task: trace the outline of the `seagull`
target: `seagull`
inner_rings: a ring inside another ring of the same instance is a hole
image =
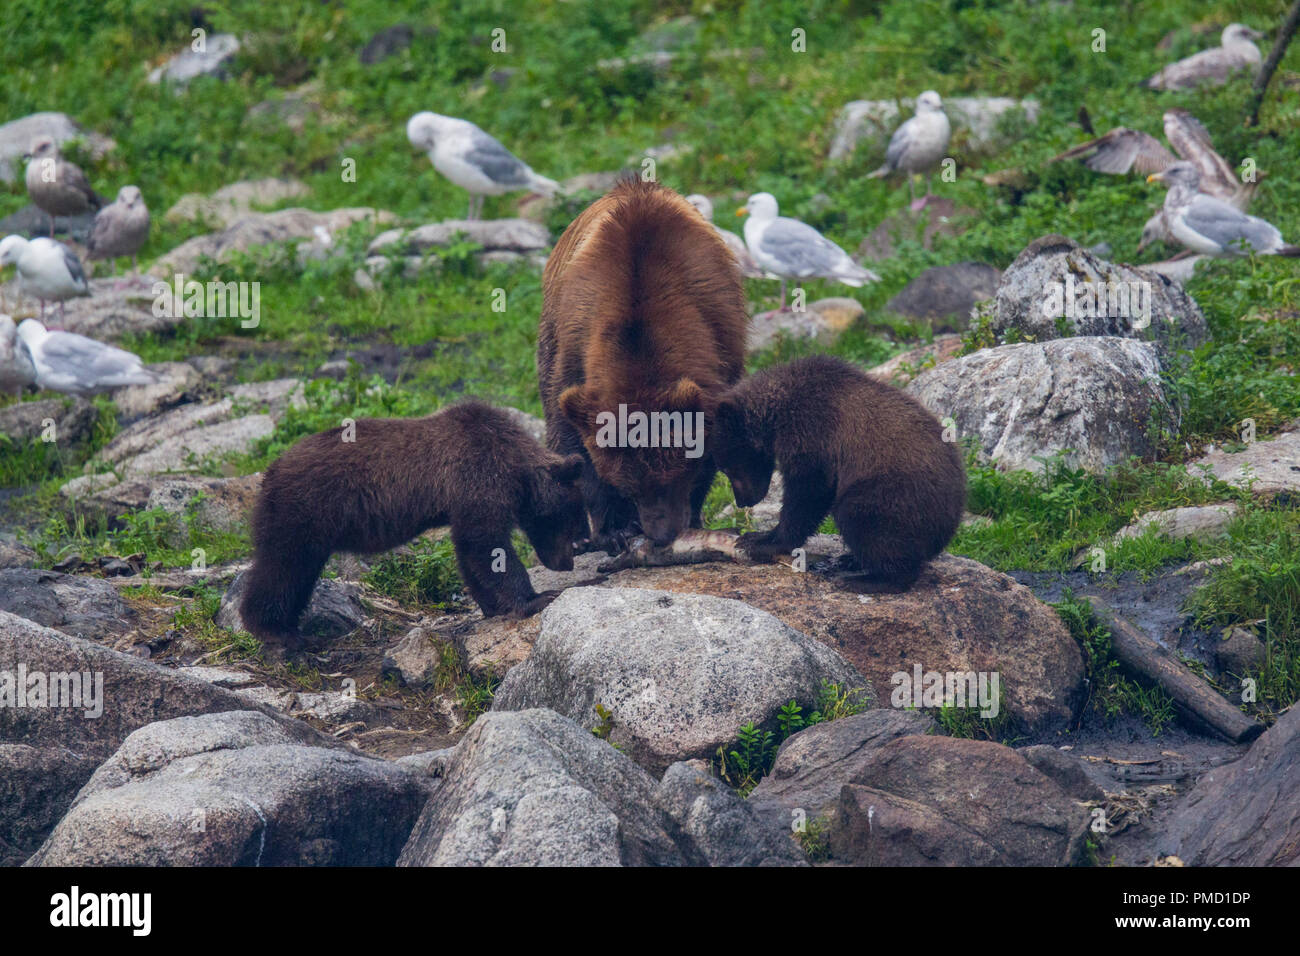
[[[878,275],[858,265],[837,245],[806,224],[794,219],[779,216],[777,200],[768,192],[751,195],[746,206],[737,211],[737,215],[750,215],[744,226],[745,243],[755,262],[781,280],[781,311],[785,311],[786,281],[819,278],[832,279],[857,288],[870,281],[879,281]]]
[[[95,218],[87,243],[89,260],[115,259],[120,256],[131,256],[133,270],[138,271],[137,253],[147,239],[150,227],[150,215],[137,186],[129,185],[119,189],[115,202],[101,209]]]
[[[29,348],[23,340],[18,337],[15,324],[11,316],[0,313],[0,392],[8,392],[16,397],[20,396],[25,386],[35,383],[37,379],[37,372]]]
[[[885,164],[870,174],[868,178],[880,178],[900,169],[907,173],[910,196],[915,204],[913,175],[924,172],[927,177],[927,196],[930,192],[932,172],[946,155],[951,135],[951,126],[938,93],[932,90],[923,93],[917,98],[915,115],[901,125],[894,133],[887,148]]]
[[[407,136],[413,146],[426,151],[434,168],[445,177],[471,193],[467,219],[476,220],[481,212],[485,196],[529,189],[550,196],[559,190],[559,183],[538,174],[508,151],[501,143],[471,122],[426,111],[415,114],[407,123]]]
[[[41,301],[41,314],[43,319],[46,301],[59,301],[61,317],[66,299],[77,297],[87,297],[91,294],[82,264],[71,250],[53,239],[42,237],[30,240],[18,235],[10,235],[0,241],[0,267],[15,265],[21,280],[22,291],[33,295]]]
[[[61,158],[59,148],[54,139],[43,135],[32,141],[25,173],[26,188],[33,203],[50,216],[50,237],[54,237],[54,216],[72,216],[99,209],[105,201],[91,187],[83,171],[75,165]]]
[[[68,394],[87,395],[128,385],[154,384],[158,379],[144,367],[140,358],[134,354],[74,333],[48,330],[42,323],[34,319],[26,319],[18,327],[17,334],[29,349],[36,369],[36,382],[39,387]]]
[[[1160,181],[1169,186],[1164,205],[1164,213],[1169,232],[1176,240],[1195,252],[1217,257],[1272,254],[1300,258],[1300,247],[1285,243],[1279,230],[1267,221],[1247,214],[1220,199],[1199,192],[1200,174],[1194,164],[1181,161],[1147,177],[1148,182]]]
[[[743,239],[734,233],[720,228],[713,220],[713,205],[708,198],[700,194],[693,194],[686,197],[686,201],[696,208],[704,219],[712,225],[737,260],[742,276],[749,278],[776,278],[758,267],[749,252]]]
[[[1260,64],[1262,58],[1259,50],[1252,41],[1264,38],[1264,34],[1238,23],[1226,26],[1221,36],[1221,46],[1205,50],[1166,66],[1144,83],[1149,88],[1159,90],[1181,90],[1193,88],[1204,83],[1223,85],[1233,73],[1245,69],[1253,69]]]
[[[1068,150],[1052,158],[1049,162],[1080,158],[1091,170],[1111,174],[1149,174],[1161,172],[1182,159],[1195,165],[1200,175],[1200,191],[1244,211],[1253,197],[1261,174],[1253,182],[1245,183],[1238,178],[1234,169],[1214,148],[1209,132],[1202,123],[1187,110],[1176,108],[1165,112],[1163,118],[1165,136],[1173,148],[1173,153],[1150,134],[1125,127],[1117,127],[1102,136]],[[1174,241],[1162,208],[1144,224],[1138,252],[1156,240]]]

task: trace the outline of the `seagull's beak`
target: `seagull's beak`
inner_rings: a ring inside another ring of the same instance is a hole
[[[1163,181],[1163,173],[1153,173],[1148,176],[1146,180],[1147,184],[1148,183]]]
[[[736,211],[736,217],[742,217],[747,215],[749,210],[745,206]]]

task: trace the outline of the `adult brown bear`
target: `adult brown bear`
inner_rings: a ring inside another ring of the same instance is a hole
[[[742,375],[747,318],[737,264],[714,228],[675,191],[654,183],[629,178],[584,211],[563,234],[548,261],[543,278],[544,301],[538,340],[538,373],[549,447],[560,454],[581,453],[585,460],[580,483],[592,527],[592,544],[613,552],[639,527],[657,544],[669,544],[685,527],[700,525],[700,510],[716,471],[703,439],[703,422],[715,398]]]

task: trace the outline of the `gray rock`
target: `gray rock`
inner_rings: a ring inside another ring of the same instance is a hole
[[[12,568],[0,571],[0,609],[47,627],[56,628],[70,634],[90,640],[107,638],[124,632],[133,626],[135,614],[118,595],[116,589],[105,580],[31,568]]]
[[[214,34],[205,37],[203,49],[195,50],[192,44],[173,56],[164,64],[150,71],[147,78],[150,84],[158,84],[164,81],[176,88],[183,89],[191,81],[201,76],[225,77],[228,73],[230,62],[240,49],[240,40],[232,34]]]
[[[203,378],[193,366],[184,362],[164,362],[147,365],[148,370],[159,380],[154,384],[129,386],[117,389],[113,393],[113,399],[120,416],[130,421],[174,406],[201,387]]]
[[[829,815],[833,812],[843,788],[878,748],[902,736],[931,733],[935,725],[930,717],[917,711],[882,708],[812,726],[793,735],[781,745],[771,769],[749,796],[747,803],[766,819],[788,831],[793,825]]]
[[[747,351],[756,352],[774,343],[779,336],[795,339],[809,339],[828,345],[834,342],[843,332],[861,319],[864,314],[863,306],[852,298],[834,297],[811,302],[805,309],[781,311],[775,310],[754,315],[751,319],[747,340]]]
[[[382,663],[382,672],[386,675],[396,675],[406,687],[421,687],[433,679],[443,658],[442,650],[429,630],[419,625],[406,632],[402,639],[386,651]]]
[[[1215,648],[1216,662],[1222,672],[1239,676],[1257,673],[1263,665],[1265,658],[1265,645],[1256,634],[1242,627],[1233,627],[1224,634],[1222,640]]]
[[[982,455],[1004,469],[1042,470],[1035,458],[1070,449],[1073,466],[1099,472],[1132,456],[1149,459],[1158,449],[1148,430],[1153,416],[1175,425],[1176,414],[1166,401],[1159,379],[1161,366],[1153,345],[1121,337],[1077,337],[1038,343],[1004,345],[952,359],[919,375],[905,388],[941,420],[951,418],[956,426],[958,440],[975,435]]]
[[[390,762],[335,748],[305,746],[265,714],[238,711],[174,719],[151,724],[132,733],[95,773],[29,864],[35,866],[392,865],[403,845],[427,794],[427,785],[417,774]]]
[[[1137,537],[1155,527],[1161,535],[1175,539],[1195,538],[1208,539],[1220,535],[1237,514],[1238,506],[1231,501],[1218,504],[1180,507],[1146,513],[1115,534],[1115,542]]]
[[[1295,500],[1300,494],[1300,431],[1295,430],[1277,434],[1271,438],[1252,441],[1239,451],[1215,450],[1187,465],[1190,474],[1206,473],[1206,481],[1217,479],[1238,488],[1248,488],[1254,496],[1267,499],[1281,498]]]
[[[556,866],[679,865],[688,862],[669,832],[673,823],[655,804],[656,781],[628,758],[575,723],[545,709],[489,713],[479,718],[447,757],[434,792],[424,808],[399,859],[400,866]]]
[[[87,132],[63,112],[38,112],[0,125],[0,182],[8,184],[20,181],[26,169],[21,157],[29,152],[33,139],[47,135],[61,146],[72,140],[83,140],[92,158],[99,159],[115,148],[114,140],[94,132]]]
[[[32,238],[49,235],[49,215],[32,204],[28,204],[17,211],[0,219],[0,235],[20,234]],[[78,215],[54,217],[54,237],[84,244],[91,231],[96,213],[92,210]],[[20,288],[16,281],[5,285],[5,294],[8,301],[18,301]]]
[[[241,710],[270,712],[227,690],[0,610],[0,674],[16,675],[21,664],[29,676],[40,674],[62,691],[64,675],[88,675],[83,697],[72,700],[82,706],[0,707],[0,743],[34,748],[39,754],[10,750],[8,766],[22,772],[13,786],[27,797],[21,805],[0,799],[0,843],[26,858],[45,837],[49,824],[60,818],[96,766],[113,753],[132,731],[152,722],[184,715]],[[323,746],[338,746],[300,721],[275,716],[294,739]],[[87,712],[100,714],[88,719]]]
[[[900,103],[910,116],[915,101],[907,98],[899,100],[858,100],[847,103],[840,111],[828,158],[837,161],[848,158],[860,147],[868,148],[872,155],[883,153],[893,132],[904,118],[900,112]],[[1036,124],[1040,107],[1035,100],[1017,100],[1005,97],[953,97],[944,99],[944,108],[951,122],[955,134],[962,130],[970,148],[981,152],[1003,144],[1004,138],[1001,134],[1003,118],[1009,114],[1022,113],[1027,123]]]
[[[494,697],[493,710],[552,709],[585,726],[594,728],[601,720],[595,709],[600,704],[613,713],[611,740],[640,765],[657,774],[677,760],[713,756],[718,747],[733,743],[738,728],[748,723],[765,724],[791,699],[811,703],[825,680],[853,688],[867,688],[867,680],[834,651],[763,612],[737,601],[702,595],[675,594],[636,588],[580,588],[568,589],[542,613],[540,634],[529,659],[509,672]]]
[[[755,505],[747,509],[749,518],[754,531],[766,531],[776,527],[779,521],[780,512],[783,504],[784,487],[780,472],[776,470],[772,476],[767,495]],[[729,504],[719,511],[719,518],[731,518],[737,511],[734,505]]]
[[[359,61],[365,66],[371,66],[381,62],[409,48],[414,37],[414,28],[407,23],[399,23],[379,31],[370,38],[358,54]]]
[[[1069,336],[1120,336],[1156,341],[1166,361],[1175,349],[1197,347],[1209,338],[1207,322],[1196,303],[1179,285],[1158,274],[1102,260],[1067,237],[1052,234],[1031,242],[1007,269],[998,288],[990,325],[992,331],[1001,337],[1013,332],[1021,338],[1038,342]]]
[[[1098,802],[1105,799],[1105,792],[1087,773],[1084,762],[1076,757],[1051,745],[1044,744],[1020,748],[1016,752],[1030,764],[1042,773],[1056,782],[1064,791],[1075,799],[1086,802]]]
[[[1063,866],[1080,860],[1089,819],[1085,808],[1013,750],[991,742],[936,736],[910,735],[890,742],[872,752],[844,788],[830,828],[831,853],[836,862],[870,866]]]
[[[317,583],[299,623],[299,630],[304,637],[325,640],[341,637],[352,632],[364,622],[366,613],[360,599],[361,590],[354,582],[322,577]],[[215,619],[218,625],[235,630],[247,630],[239,613],[246,583],[245,572],[241,572],[231,582],[222,599],[220,608]]]
[[[487,251],[538,252],[548,247],[551,241],[550,234],[544,226],[525,218],[489,220],[452,220],[424,225],[408,231],[393,229],[380,234],[369,245],[367,254],[373,256],[382,254],[386,256],[427,253],[430,249],[445,247],[462,237],[467,241],[479,244]]]
[[[30,568],[36,563],[37,555],[35,551],[18,541],[16,536],[7,532],[0,532],[0,569],[17,568]]]
[[[655,795],[656,802],[676,823],[703,862],[710,866],[793,866],[806,865],[803,853],[796,846],[789,830],[765,820],[731,788],[712,774],[707,761],[696,760],[672,764],[664,774]]]
[[[116,278],[90,279],[91,297],[69,299],[58,322],[60,328],[102,341],[115,341],[128,334],[168,333],[187,320],[168,314],[168,310],[160,310],[156,315],[153,307],[157,297],[153,290],[155,280],[146,275],[133,275]]]
[[[1178,802],[1161,837],[1161,855],[1176,855],[1190,866],[1295,866],[1300,860],[1300,762],[1300,707],[1293,707],[1253,743],[1244,757],[1206,772],[1191,791]]]
[[[255,180],[239,181],[220,188],[210,196],[194,193],[184,195],[163,215],[166,221],[176,223],[197,221],[227,227],[258,208],[270,207],[291,199],[297,199],[309,195],[310,189],[300,180],[287,177],[268,177]]]
[[[274,420],[268,415],[250,415],[196,428],[167,440],[150,450],[130,458],[121,464],[121,471],[128,476],[194,471],[207,462],[250,451],[254,443],[271,435],[274,430]]]
[[[84,398],[59,396],[30,402],[22,402],[0,409],[0,434],[19,442],[41,439],[47,430],[47,422],[52,423],[54,440],[62,449],[74,446],[89,438],[98,419],[98,413],[94,405]]]
[[[961,331],[967,327],[971,310],[977,302],[991,298],[996,293],[1001,275],[999,270],[989,265],[971,261],[928,268],[909,283],[885,305],[887,309],[905,317],[932,321],[935,331],[944,332]]]
[[[150,269],[152,273],[169,280],[174,273],[194,274],[201,259],[205,256],[221,263],[235,252],[245,252],[260,246],[302,238],[312,238],[317,227],[323,227],[332,235],[346,229],[357,222],[368,221],[380,224],[393,220],[392,214],[366,207],[336,209],[320,212],[299,208],[284,209],[268,213],[246,213],[224,229],[188,240],[157,260]]]
[[[145,506],[149,509],[159,509],[173,518],[174,522],[167,542],[174,547],[183,547],[190,539],[188,524],[191,520],[197,528],[223,533],[234,533],[246,524],[260,486],[260,474],[241,478],[174,479],[159,482],[152,487]]]

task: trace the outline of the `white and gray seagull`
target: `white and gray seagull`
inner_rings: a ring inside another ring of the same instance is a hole
[[[1186,90],[1203,84],[1222,85],[1237,71],[1258,68],[1262,59],[1260,52],[1253,41],[1264,38],[1264,34],[1240,23],[1232,23],[1222,31],[1220,46],[1204,50],[1166,66],[1144,83],[1149,88],[1159,90]]]
[[[30,351],[36,370],[36,383],[41,388],[70,394],[87,395],[124,386],[156,383],[156,377],[144,367],[141,359],[133,353],[66,331],[50,331],[36,319],[26,319],[18,327],[18,335]]]
[[[704,219],[712,225],[737,260],[742,276],[749,278],[774,278],[758,266],[750,254],[744,240],[735,233],[723,229],[713,221],[714,210],[712,202],[705,196],[700,194],[693,194],[685,197],[687,202],[696,208]]]
[[[12,317],[6,314],[0,314],[0,393],[8,393],[18,397],[27,385],[36,383],[37,372],[29,349],[24,341],[18,337],[16,327]]]
[[[915,115],[899,126],[892,136],[888,146],[884,165],[869,174],[869,178],[880,178],[899,170],[907,174],[910,196],[915,203],[913,175],[925,172],[927,179],[927,196],[930,192],[932,173],[946,155],[951,135],[951,124],[943,108],[942,100],[937,92],[931,90],[923,93],[917,98]]]
[[[751,195],[746,205],[736,215],[749,215],[744,227],[745,242],[755,262],[781,280],[781,311],[785,311],[786,283],[788,279],[799,280],[818,278],[831,279],[853,287],[859,287],[870,281],[879,281],[879,276],[855,263],[842,248],[823,236],[811,226],[797,220],[780,216],[776,199],[769,192]]]
[[[0,268],[10,265],[16,265],[23,293],[35,296],[41,303],[41,314],[43,319],[46,301],[59,301],[61,317],[66,299],[77,297],[87,297],[91,294],[82,264],[74,253],[62,244],[52,239],[41,237],[30,240],[18,235],[10,235],[0,241]]]
[[[1199,120],[1185,109],[1173,108],[1163,114],[1164,133],[1173,151],[1146,132],[1125,127],[1114,128],[1102,136],[1071,148],[1052,158],[1049,162],[1078,159],[1094,171],[1116,175],[1134,172],[1144,175],[1163,171],[1181,159],[1193,163],[1200,173],[1200,192],[1220,199],[1243,211],[1248,207],[1263,174],[1258,174],[1253,182],[1241,182],[1233,167],[1214,148],[1209,132]],[[1162,208],[1144,224],[1138,252],[1156,240],[1174,241]]]
[[[150,227],[150,215],[139,188],[133,185],[121,187],[114,202],[100,210],[96,216],[87,241],[88,258],[92,260],[106,259],[115,260],[121,256],[131,256],[133,269],[138,271],[137,253],[147,239]]]
[[[1160,172],[1147,176],[1148,183],[1158,181],[1167,185],[1169,190],[1164,201],[1165,219],[1171,235],[1179,242],[1193,251],[1216,257],[1245,256],[1253,253],[1300,257],[1300,247],[1287,244],[1277,228],[1263,219],[1246,214],[1228,203],[1199,191],[1200,175],[1195,165],[1181,160]]]
[[[93,189],[83,171],[76,165],[63,159],[54,138],[43,136],[34,139],[27,157],[28,162],[25,172],[25,184],[31,201],[50,217],[50,237],[54,236],[54,220],[56,216],[74,216],[101,208],[105,201]]]
[[[534,172],[531,168],[508,151],[503,145],[472,122],[426,111],[415,114],[407,123],[407,136],[412,145],[426,152],[434,168],[445,177],[471,194],[467,218],[473,220],[480,216],[485,196],[527,190],[550,196],[559,190],[559,184]]]

